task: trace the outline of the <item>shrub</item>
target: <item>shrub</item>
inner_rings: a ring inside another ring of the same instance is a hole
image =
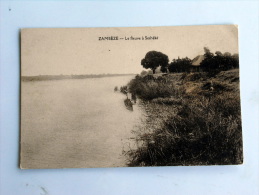
[[[184,81],[191,81],[206,80],[208,77],[206,73],[195,72],[197,73],[184,74],[184,72],[182,78]]]
[[[127,94],[127,86],[121,86],[120,88],[120,92],[124,94]]]
[[[184,165],[233,164],[237,164],[242,163],[242,134],[241,129],[240,106],[239,98],[235,95],[229,92],[227,92],[209,99],[204,97],[200,100],[196,98],[188,99],[182,99],[182,101],[177,112],[162,120],[162,125],[157,126],[157,122],[154,116],[157,115],[157,110],[153,110],[153,122],[149,128],[153,130],[149,133],[139,134],[137,139],[139,140],[140,146],[135,150],[131,150],[128,154],[130,158],[129,166],[154,166],[177,165]],[[153,102],[158,103],[160,99],[154,99]]]
[[[168,68],[169,72],[173,73],[174,72],[190,72],[191,63],[191,59],[188,58],[188,57],[180,59],[178,56],[178,59],[173,59],[173,61],[169,64]]]
[[[209,49],[205,47],[204,49],[205,53],[205,55],[204,53],[205,58],[201,63],[200,65],[203,70],[207,72],[208,72],[210,77],[213,77],[221,71],[224,71],[236,68],[239,68],[239,55],[237,54],[232,55],[228,52],[227,52],[223,54],[219,51],[216,51],[215,54],[211,53]]]
[[[152,100],[152,102],[158,104],[173,105],[179,105],[181,104],[181,100],[180,99],[170,98],[156,98]]]
[[[168,85],[167,82],[167,78],[163,77],[160,77],[156,78],[151,75],[148,75],[143,77],[137,76],[128,84],[130,92],[135,94],[140,98],[146,100],[152,100],[152,99],[161,97],[164,98],[172,96],[175,92],[174,88],[172,85]]]

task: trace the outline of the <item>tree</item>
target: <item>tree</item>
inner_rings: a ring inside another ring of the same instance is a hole
[[[190,71],[191,63],[191,59],[190,59],[187,57],[180,59],[178,56],[178,59],[173,59],[173,60],[169,65],[168,70],[169,68],[169,72],[188,72]]]
[[[213,58],[214,54],[209,51],[211,50],[207,47],[204,47],[204,52],[205,52],[204,56],[207,58]]]
[[[209,48],[205,47],[204,46],[204,50],[205,54],[204,55],[205,59],[201,62],[200,66],[203,70],[207,72],[212,72],[210,71],[214,72],[216,69],[217,63],[216,65],[214,54],[210,52]]]
[[[226,57],[230,57],[231,55],[231,53],[227,52],[225,52],[224,55]]]
[[[161,71],[163,72],[167,72],[167,66],[169,61],[168,56],[164,54],[161,52],[153,51],[149,51],[141,61],[141,65],[145,68],[148,69],[148,68],[152,69],[153,73],[154,74],[157,67],[161,66]]]
[[[232,56],[233,64],[234,69],[235,68],[239,68],[239,54],[233,54]]]
[[[213,67],[221,70],[225,70],[226,68],[225,62],[224,59],[224,55],[219,51],[217,51],[215,52],[216,56],[215,54],[213,61],[215,62],[212,64],[215,64],[215,67]]]
[[[238,54],[231,55],[231,53],[227,52],[226,51],[223,55],[220,51],[216,51],[214,56],[213,52],[212,54],[210,51],[206,46],[204,49],[205,55],[204,53],[205,58],[201,63],[201,65],[200,65],[204,71],[211,73],[216,73],[220,71],[224,71],[229,70],[235,68],[239,68],[239,58]]]
[[[222,52],[218,51],[215,52],[216,56],[223,56]]]

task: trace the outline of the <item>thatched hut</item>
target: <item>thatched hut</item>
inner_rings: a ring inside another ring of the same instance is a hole
[[[195,57],[192,61],[191,68],[191,72],[198,72],[202,71],[200,67],[201,62],[205,59],[205,56],[203,55],[199,55]]]

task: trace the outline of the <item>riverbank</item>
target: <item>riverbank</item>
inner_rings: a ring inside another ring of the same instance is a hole
[[[234,70],[223,71],[212,77],[206,73],[181,73],[177,74],[137,76],[128,85],[130,92],[134,93],[138,96],[141,106],[145,113],[145,119],[144,124],[138,127],[134,132],[137,135],[135,140],[137,148],[127,153],[129,159],[128,166],[160,166],[183,165],[208,165],[231,164],[241,164],[243,160],[242,153],[242,141],[241,118],[239,90],[239,69]]]

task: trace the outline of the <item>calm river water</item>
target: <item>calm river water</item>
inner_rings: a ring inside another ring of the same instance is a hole
[[[115,86],[121,86],[127,83],[134,76],[120,76],[118,77],[106,77],[100,78],[78,79],[50,81],[22,82],[22,91],[21,112],[22,116],[21,129],[21,163],[23,168],[64,168],[87,167],[111,167],[126,166],[126,158],[122,154],[123,149],[127,149],[128,144],[132,144],[129,138],[135,137],[131,132],[135,125],[140,124],[141,112],[136,105],[133,112],[127,110],[124,104],[125,95],[113,91]]]

